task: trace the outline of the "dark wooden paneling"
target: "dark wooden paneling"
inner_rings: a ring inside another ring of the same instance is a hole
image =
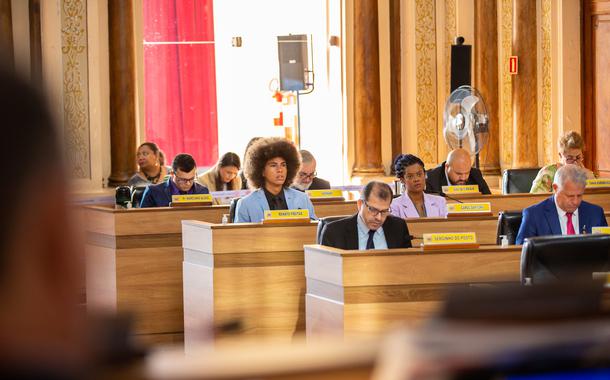
[[[519,56],[519,73],[513,77],[512,86],[513,95],[512,99],[514,146],[512,168],[531,168],[538,167],[537,142],[537,93],[534,89],[537,82],[537,36],[536,1],[528,0],[513,0],[514,13],[513,24],[513,55]]]
[[[0,0],[0,51],[2,51],[2,58],[7,60],[6,64],[11,65],[12,67],[14,56],[13,42],[12,21],[11,0]]]
[[[383,175],[384,171],[381,161],[381,115],[378,26],[378,5],[377,0],[360,0],[354,2],[354,95],[355,101],[354,118],[356,147],[355,156],[354,175]]]
[[[607,147],[610,143],[610,54],[608,47],[610,43],[610,0],[583,0],[583,89],[582,97],[583,119],[583,133],[587,146],[585,156],[587,165],[592,167],[595,172],[605,177],[610,177],[610,151]]]
[[[475,55],[474,59],[475,65],[475,85],[485,100],[488,109],[489,119],[489,141],[480,154],[480,168],[487,174],[500,174],[499,145],[499,102],[498,79],[498,37],[497,14],[497,0],[475,0],[475,6]]]
[[[41,84],[42,82],[42,54],[41,29],[40,0],[29,0],[29,22],[30,42],[31,80],[34,85]]]

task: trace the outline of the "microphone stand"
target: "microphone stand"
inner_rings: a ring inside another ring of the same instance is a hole
[[[434,194],[439,195],[445,198],[455,201],[459,203],[464,203],[464,202],[456,198],[454,198],[441,191],[442,192],[424,191],[426,193],[430,194]]]

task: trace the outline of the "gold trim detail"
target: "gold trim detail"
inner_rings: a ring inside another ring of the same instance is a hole
[[[553,0],[541,0],[541,63],[542,67],[541,90],[541,121],[543,141],[543,158],[545,165],[553,163],[553,131],[552,108],[552,74],[551,35],[552,15],[551,8]]]
[[[87,7],[86,0],[62,0],[61,5],[61,20],[63,79],[64,127],[64,139],[66,146],[68,167],[69,173],[73,178],[82,179],[87,179],[91,178],[88,93],[88,61],[87,38]]]
[[[445,0],[445,63],[445,81],[446,87],[448,94],[451,87],[450,83],[451,75],[451,45],[453,44],[453,40],[457,33],[456,18],[456,0]]]
[[[415,28],[416,60],[416,70],[417,140],[419,157],[427,164],[437,162],[438,148],[437,125],[436,50],[435,7],[434,1],[426,0],[416,0],[416,24]]]

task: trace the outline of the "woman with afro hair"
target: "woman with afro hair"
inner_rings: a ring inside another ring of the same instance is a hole
[[[238,201],[236,209],[235,223],[250,222],[259,222],[263,220],[265,211],[270,210],[301,209],[308,209],[310,218],[315,219],[313,205],[306,194],[297,190],[289,188],[301,165],[299,153],[293,143],[286,139],[274,137],[275,138],[263,138],[255,142],[248,151],[245,159],[244,172],[249,187],[255,191]]]
[[[401,181],[404,190],[402,195],[392,201],[390,208],[392,215],[402,218],[421,217],[446,217],[447,213],[446,204],[446,200],[442,197],[424,193],[426,185],[425,169],[424,164],[421,159],[414,155],[410,154],[405,154],[397,157],[394,165],[397,178]]]

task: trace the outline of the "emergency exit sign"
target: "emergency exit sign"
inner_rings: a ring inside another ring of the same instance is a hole
[[[518,56],[510,56],[509,61],[509,72],[511,75],[515,75],[518,74]]]

